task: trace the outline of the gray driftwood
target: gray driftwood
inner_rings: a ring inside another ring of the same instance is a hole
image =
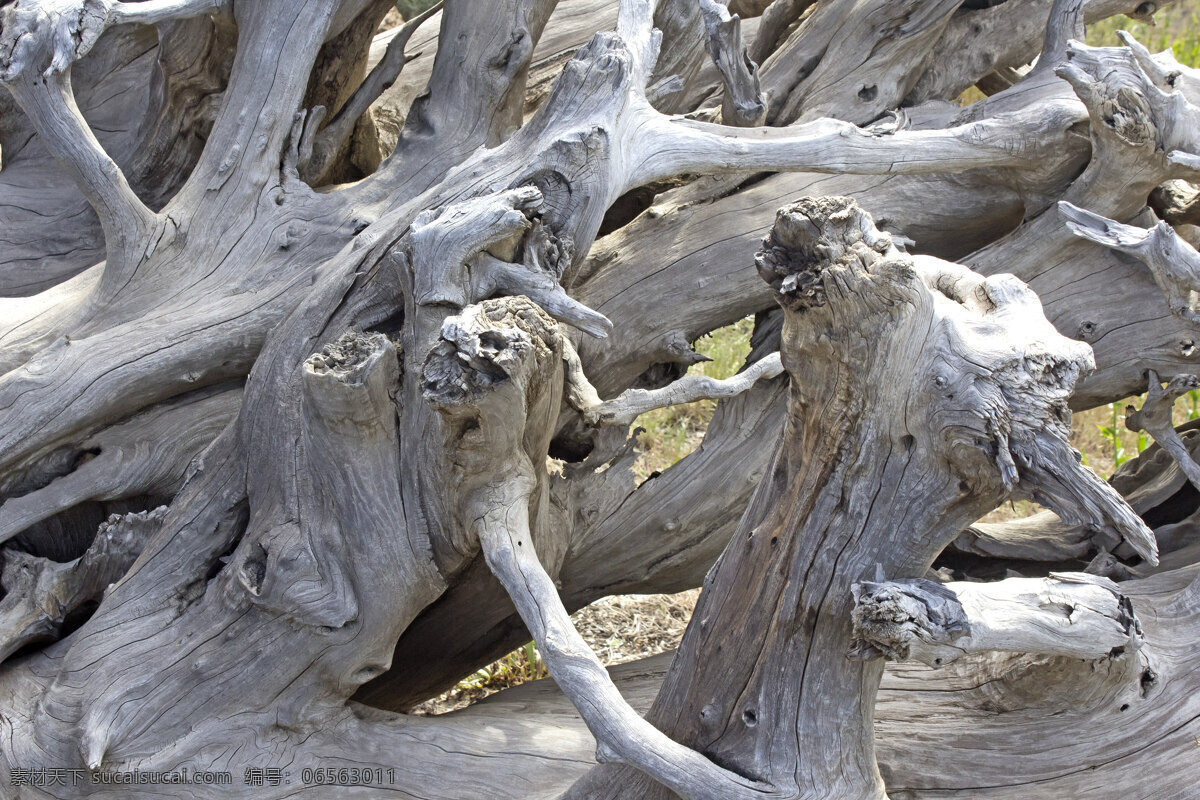
[[[1037,782],[1064,796],[1099,797],[1170,758],[1195,730],[1194,575],[1196,498],[1183,487],[1196,432],[1174,432],[1142,413],[1162,442],[1107,485],[1079,466],[1065,440],[1070,413],[1144,390],[1147,375],[1188,376],[1197,370],[1195,183],[1200,167],[1200,75],[1161,53],[1078,44],[1084,21],[1153,11],[1134,0],[773,0],[454,0],[376,36],[391,0],[12,0],[0,10],[0,583],[0,785],[27,769],[230,771],[233,786],[172,785],[175,797],[655,797],[1013,797]],[[1122,581],[1055,577],[1048,593],[1082,609],[1083,636],[1014,582],[954,594],[978,640],[943,631],[967,656],[934,671],[893,663],[878,698],[879,759],[870,732],[886,637],[855,630],[855,585],[913,586],[952,540],[967,574],[992,574],[1024,556],[1060,572],[1098,571]],[[672,591],[697,586],[711,576],[683,650],[654,701],[663,666],[607,673],[572,628],[567,612],[610,593]],[[534,637],[570,705],[541,686],[449,718],[397,714]],[[626,430],[646,409],[719,397],[704,443],[680,463],[638,484]],[[755,350],[741,374],[723,381],[683,376],[699,336],[754,313]],[[1035,499],[1058,512],[985,537],[971,524],[1011,493]],[[991,636],[975,592],[1001,592],[1014,619],[1059,626],[1040,636]],[[394,768],[394,781],[337,788],[299,785],[305,767]],[[20,797],[161,797],[160,786],[20,786]],[[246,786],[244,770],[286,765],[292,784]],[[972,84],[989,97],[963,109],[950,102]],[[1185,764],[1169,785],[1194,786],[1200,776]],[[1059,746],[1029,759],[1030,742],[1050,737]]]

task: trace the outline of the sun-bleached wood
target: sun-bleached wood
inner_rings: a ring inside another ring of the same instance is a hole
[[[897,580],[919,577],[966,522],[1014,491],[1126,538],[1150,564],[1157,563],[1153,536],[1118,493],[1077,462],[1067,442],[1069,413],[1065,403],[1078,376],[1093,367],[1088,347],[1059,335],[1045,319],[1035,294],[1011,276],[983,277],[956,264],[905,253],[849,198],[828,197],[801,201],[782,209],[755,262],[784,310],[781,355],[792,380],[785,434],[772,466],[715,569],[708,575],[695,614],[648,719],[674,737],[792,797],[884,798],[885,788],[875,760],[872,713],[883,662],[861,646],[854,625],[854,586],[874,574]],[[568,797],[668,797],[642,775],[601,767],[574,785]],[[752,663],[739,658],[746,648],[759,654]],[[861,661],[847,663],[852,647]],[[899,417],[883,410],[910,409]]]
[[[1118,657],[1135,652],[1142,645],[1143,633],[1131,604],[1111,579],[1082,573],[1052,573],[1046,578],[1015,578],[983,583],[950,582],[943,585],[923,580],[903,582],[865,582],[853,585],[855,657],[883,656],[894,660],[915,660],[930,666],[942,666],[970,653],[1011,652],[1094,660]]]
[[[782,428],[797,434],[796,397],[819,390],[822,373],[794,380],[774,289],[754,275],[753,253],[778,208],[804,197],[853,195],[891,237],[879,260],[912,266],[917,279],[883,271],[978,334],[978,320],[1060,342],[1040,317],[1004,314],[1039,305],[1000,272],[1029,282],[1058,334],[1091,344],[1097,370],[1067,390],[1028,414],[1061,433],[1065,402],[1084,408],[1144,389],[1146,376],[1195,373],[1196,321],[1172,312],[1151,268],[1072,234],[1057,208],[1062,199],[1120,225],[1140,225],[1147,200],[1187,241],[1188,193],[1164,181],[1192,176],[1197,76],[1160,53],[1066,44],[1083,20],[1134,9],[1129,2],[883,3],[878,0],[705,4],[684,0],[456,0],[373,41],[387,0],[16,0],[2,12],[0,125],[0,533],[12,563],[41,573],[42,590],[13,576],[4,635],[19,648],[0,667],[0,781],[16,766],[227,769],[367,765],[397,768],[396,784],[342,790],[368,797],[557,796],[587,767],[594,743],[565,713],[414,719],[378,710],[408,708],[534,636],[602,743],[601,751],[694,796],[788,794],[786,781],[740,771],[755,737],[727,741],[717,758],[693,742],[672,742],[636,716],[649,698],[627,705],[571,632],[564,614],[612,591],[673,591],[698,585],[734,536],[757,485],[779,479],[772,460]],[[1009,489],[1038,497],[1065,515],[1022,540],[1072,553],[1050,568],[1120,574],[1173,573],[1195,560],[1184,475],[1156,444],[1123,491],[1166,544],[1155,568],[1152,542],[1107,487],[1080,471],[1062,442],[1007,430],[998,416],[981,434],[983,489],[963,489],[932,459],[916,498],[965,493],[951,521],[964,528]],[[1042,721],[971,720],[1008,748],[1062,725],[1062,691],[1130,700],[1137,734],[1159,753],[1165,706],[1133,689],[1143,655],[1180,695],[1195,681],[1165,655],[1189,618],[1155,627],[1140,608],[1144,596],[1158,620],[1175,620],[1161,595],[1128,592],[1147,628],[1143,650],[1085,678],[1068,663],[1049,682],[1022,678],[1020,657],[972,655],[956,665]],[[721,397],[702,446],[682,461],[639,483],[624,424],[642,410],[704,397]],[[956,762],[939,768],[888,728],[933,708],[964,709],[936,690],[898,704],[885,690],[880,719],[885,783],[903,791],[973,792]],[[753,356],[733,379],[682,378],[702,334],[756,314]],[[492,433],[454,428],[452,404],[435,407],[438,380],[456,374],[487,397]],[[842,488],[857,510],[904,450],[900,433],[891,450],[867,449]],[[981,768],[992,782],[1036,780],[1080,753],[1019,762],[999,753]],[[908,532],[924,539],[886,579],[912,578],[958,530],[943,520]],[[107,551],[98,521],[171,501],[144,532]],[[329,788],[289,786],[222,789],[226,796],[329,795]],[[1007,566],[980,546],[957,563],[990,577]],[[985,81],[991,96],[965,108],[950,105],[962,86]],[[1128,754],[1125,742],[1091,737],[1089,752]],[[871,413],[918,421],[885,397]],[[927,338],[891,347],[910,364]],[[757,734],[779,722],[756,705]],[[974,264],[992,277],[972,276],[949,261]],[[988,18],[975,46],[962,38]],[[1037,70],[1023,67],[1045,40]],[[179,797],[211,796],[193,783]],[[873,441],[862,431],[830,441]],[[128,798],[125,786],[93,795]]]

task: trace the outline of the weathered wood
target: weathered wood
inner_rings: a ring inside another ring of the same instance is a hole
[[[1032,292],[1011,277],[984,278],[954,264],[905,255],[846,197],[802,201],[783,210],[757,259],[759,272],[775,290],[786,314],[781,351],[792,381],[788,425],[769,477],[763,482],[738,530],[705,584],[694,618],[648,719],[688,745],[793,797],[882,798],[885,790],[873,755],[872,706],[883,666],[879,660],[845,662],[854,641],[852,586],[876,571],[893,578],[919,577],[964,523],[1015,489],[1128,538],[1149,562],[1156,561],[1152,535],[1118,495],[1075,459],[1067,443],[1066,402],[1077,376],[1092,367],[1087,347],[1060,336],[1046,321]],[[667,796],[641,776],[597,769],[574,786],[568,797]],[[748,650],[759,654],[752,664],[739,657]]]
[[[1154,542],[1111,489],[1077,466],[1064,442],[1067,394],[1088,365],[1087,347],[1058,338],[1019,282],[974,275],[930,253],[1028,277],[1060,333],[1094,342],[1100,368],[1072,402],[1100,403],[1143,381],[1146,368],[1183,375],[1195,321],[1173,314],[1150,269],[1074,237],[1055,212],[1061,199],[1128,226],[1159,183],[1193,170],[1196,74],[1143,50],[1066,47],[1081,7],[1057,2],[1038,69],[1025,72],[992,51],[951,79],[928,75],[965,54],[930,55],[979,8],[976,2],[707,3],[641,0],[454,0],[367,48],[385,0],[145,0],[19,0],[3,8],[0,59],[25,113],[0,103],[0,223],[7,243],[0,312],[0,536],[46,579],[11,590],[9,648],[63,624],[66,638],[3,663],[0,780],[24,764],[109,770],[399,764],[397,784],[343,789],[346,797],[553,796],[586,766],[587,735],[550,717],[409,720],[352,702],[404,709],[532,635],[608,757],[692,797],[792,796],[791,737],[770,737],[791,713],[817,795],[846,779],[850,795],[881,792],[869,748],[869,700],[879,660],[847,667],[853,587],[884,563],[886,580],[919,578],[942,545],[1011,490],[1045,501],[1084,532],[1062,545],[1144,564],[1093,563],[1092,570],[1149,572]],[[722,729],[676,742],[637,715],[648,696],[627,704],[570,626],[566,612],[610,591],[663,591],[697,585],[732,535],[681,660],[655,715]],[[1021,680],[1032,655],[964,657],[961,675],[1002,675],[1005,702],[1057,709],[1065,684],[1084,697],[1123,698],[1142,658],[1167,653],[1151,627],[1137,656],[1106,661],[1090,679],[1065,660],[1054,681]],[[857,195],[893,238],[855,222],[826,264],[789,228],[763,263],[773,287],[754,278],[750,253],[782,203],[832,193]],[[624,426],[650,407],[723,396],[702,447],[680,463],[638,485]],[[678,377],[698,335],[774,305],[775,288],[790,298],[780,362],[776,314],[760,316],[752,364],[728,381]],[[1181,507],[1152,526],[1165,537],[1164,573],[1196,559],[1180,467],[1155,461],[1140,492],[1150,508]],[[716,618],[778,588],[793,573],[775,636],[762,633],[771,613],[723,627],[763,642],[758,662],[707,644]],[[92,529],[100,511],[146,508],[173,496],[154,531],[115,558]],[[948,106],[951,85],[1008,68],[1000,91],[966,110]],[[1031,21],[1012,28],[1013,49],[1042,39],[1043,15],[1010,0]],[[831,691],[827,715],[812,688],[851,671],[863,680]],[[326,788],[222,788],[224,795],[322,794]],[[911,759],[884,762],[888,785],[912,786]],[[700,698],[767,684],[753,705]],[[719,101],[727,122],[756,123],[764,105],[776,129],[711,124]],[[951,767],[925,771],[957,792],[970,785]],[[887,116],[904,98],[933,87],[929,104]],[[903,502],[914,507],[900,533],[882,520]],[[760,56],[761,103],[742,36]],[[861,533],[832,563],[825,543]],[[1063,52],[1074,89],[1051,74]],[[787,539],[788,557],[770,550],[770,529]],[[729,12],[764,13],[739,29]],[[1151,703],[1138,731],[1163,719]],[[821,340],[820,319],[846,335]],[[703,659],[694,686],[678,677]],[[1084,17],[1118,4],[1084,3]],[[211,795],[194,783],[180,797]]]
[[[67,616],[88,602],[98,602],[109,585],[125,574],[147,541],[158,529],[166,509],[161,507],[152,512],[111,517],[101,526],[88,550],[79,558],[64,564],[9,548],[3,549],[4,569],[0,580],[6,593],[0,604],[0,662],[25,645],[45,639],[54,639]]]
[[[852,587],[854,598],[853,622],[856,639],[853,653],[856,658],[882,656],[897,660],[915,660],[930,666],[942,666],[970,653],[1011,652],[1093,660],[1111,659],[1135,652],[1143,642],[1142,630],[1129,601],[1110,579],[1081,573],[1052,573],[1045,579],[1013,578],[989,583],[865,582]]]

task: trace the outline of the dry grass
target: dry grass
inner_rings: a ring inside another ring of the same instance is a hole
[[[643,415],[635,421],[634,428],[644,428],[637,439],[641,454],[633,469],[640,481],[665,469],[693,451],[702,439],[716,407],[715,400],[702,400],[694,403],[653,411]],[[742,366],[750,350],[749,340],[753,325],[753,318],[745,318],[730,326],[719,329],[697,341],[693,349],[712,360],[692,366],[687,373],[723,379],[733,376]]]
[[[629,595],[608,597],[595,602],[571,615],[576,628],[605,665],[612,665],[645,658],[677,648],[693,611],[700,590],[692,590],[677,594]],[[436,715],[462,708],[505,688],[549,676],[535,644],[529,643],[473,674],[445,693],[414,708],[410,713],[421,715]]]

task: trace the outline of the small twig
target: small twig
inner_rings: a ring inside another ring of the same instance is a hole
[[[601,401],[583,372],[582,365],[573,350],[569,348],[564,353],[569,402],[583,414],[585,421],[592,426],[629,425],[640,415],[656,409],[708,399],[719,399],[735,396],[750,389],[757,381],[776,377],[783,372],[780,353],[772,353],[731,378],[719,380],[705,376],[686,376],[662,388],[653,390],[632,389],[609,401]]]

